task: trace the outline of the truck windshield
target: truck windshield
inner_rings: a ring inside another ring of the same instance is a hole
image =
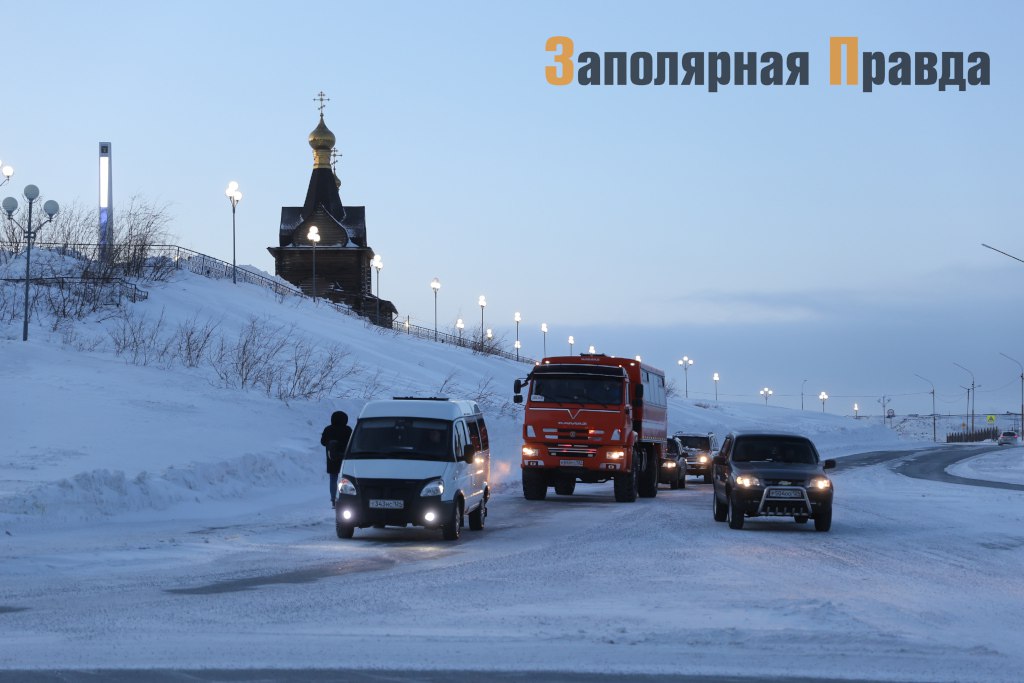
[[[623,398],[623,384],[621,379],[606,377],[574,376],[545,376],[541,375],[534,378],[530,398],[531,402],[573,403],[582,404],[621,405]]]
[[[412,459],[442,461],[454,461],[450,422],[443,420],[401,417],[362,418],[357,422],[346,458],[361,459]]]

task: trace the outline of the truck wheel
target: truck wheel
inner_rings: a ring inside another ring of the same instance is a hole
[[[573,495],[576,484],[575,477],[571,476],[560,476],[554,486],[556,494],[561,495],[569,496]]]
[[[528,500],[544,500],[547,492],[546,474],[541,470],[525,469],[522,472],[522,483],[524,498]]]
[[[460,536],[463,523],[463,512],[462,507],[459,501],[455,501],[453,507],[453,513],[450,519],[442,525],[442,535],[445,540],[458,540]]]
[[[728,513],[728,505],[726,504],[719,503],[716,495],[713,489],[712,494],[713,517],[716,522],[722,522],[726,521]]]
[[[638,468],[634,466],[630,472],[617,475],[614,478],[614,492],[616,502],[635,502],[638,495]]]
[[[736,499],[735,495],[730,495],[727,513],[727,521],[730,529],[741,530],[744,525],[744,515]]]
[[[821,532],[826,532],[830,531],[832,520],[832,506],[817,511],[814,516],[814,522],[815,530]]]
[[[709,472],[705,472],[703,475],[703,483],[707,484],[712,482],[711,474]]]
[[[354,534],[354,526],[350,524],[344,524],[340,522],[336,522],[336,533],[338,538],[343,539],[351,539]]]
[[[638,484],[638,490],[640,497],[649,498],[657,497],[658,487],[658,466],[657,459],[653,451],[644,452],[643,462],[644,466],[639,473]],[[634,456],[634,464],[636,461],[636,456]]]
[[[483,530],[485,525],[485,520],[487,515],[486,502],[487,504],[486,497],[477,508],[469,513],[468,518],[470,529],[476,531]]]

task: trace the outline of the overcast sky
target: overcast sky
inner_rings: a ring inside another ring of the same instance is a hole
[[[541,356],[540,322],[549,324],[549,351],[567,351],[566,337],[616,355],[642,355],[684,384],[676,360],[685,354],[697,360],[688,377],[692,392],[713,395],[712,371],[722,373],[721,392],[758,401],[757,388],[771,385],[781,405],[800,406],[800,392],[833,394],[827,410],[850,414],[853,401],[898,394],[898,412],[930,412],[927,377],[936,384],[939,412],[963,411],[970,371],[976,375],[978,411],[1019,410],[1020,370],[999,352],[1024,360],[1020,294],[1024,291],[1024,265],[981,247],[982,241],[1024,258],[1020,119],[1024,64],[1017,39],[1024,13],[1017,3],[528,3],[208,3],[62,2],[11,0],[0,11],[6,61],[0,156],[17,174],[0,195],[18,195],[28,182],[62,203],[95,204],[97,142],[112,141],[115,207],[133,195],[168,204],[180,244],[230,261],[232,216],[223,188],[236,179],[245,197],[238,208],[238,262],[274,271],[267,247],[276,243],[281,207],[302,204],[313,160],[306,137],[317,123],[316,92],[327,93],[326,122],[338,139],[342,202],[366,206],[369,243],[384,259],[380,294],[421,325],[433,326],[432,277],[440,277],[439,326],[449,328],[459,316],[479,327],[478,295],[486,295],[485,325],[514,340],[513,313],[521,310],[523,354]],[[544,79],[546,38],[566,34],[580,51],[809,51],[811,84],[804,87],[727,87],[714,94],[701,87],[552,87]],[[858,35],[861,50],[989,52],[992,85],[940,93],[935,86],[860,88],[827,86],[830,35]]]

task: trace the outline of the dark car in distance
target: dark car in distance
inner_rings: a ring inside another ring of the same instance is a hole
[[[813,518],[816,531],[828,532],[832,521],[833,485],[823,470],[835,468],[835,459],[822,462],[811,440],[798,434],[774,433],[731,433],[725,439],[719,453],[713,458],[712,469],[713,494],[712,499],[714,521],[727,521],[731,529],[742,529],[746,517],[768,516],[773,517],[793,517],[797,523],[804,523]]]
[[[685,476],[686,470],[685,450],[680,442],[676,437],[671,436],[666,439],[666,447],[660,461],[658,482],[668,484],[671,489],[685,488],[686,484]]]
[[[714,432],[701,433],[675,432],[674,437],[678,439],[684,448],[686,469],[684,476],[689,475],[702,476],[704,483],[711,483],[711,462],[713,457],[718,450],[718,442]]]

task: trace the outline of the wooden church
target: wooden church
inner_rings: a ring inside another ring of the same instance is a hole
[[[304,293],[347,305],[354,311],[382,326],[390,327],[398,313],[391,301],[377,299],[372,292],[372,261],[374,253],[367,243],[365,206],[343,206],[339,192],[340,182],[332,166],[332,154],[336,141],[335,135],[326,126],[323,115],[323,96],[321,92],[320,121],[307,140],[313,151],[314,164],[304,204],[298,207],[282,207],[278,247],[267,247],[275,262],[275,273],[301,289]],[[310,228],[315,226],[320,242],[310,240]]]

